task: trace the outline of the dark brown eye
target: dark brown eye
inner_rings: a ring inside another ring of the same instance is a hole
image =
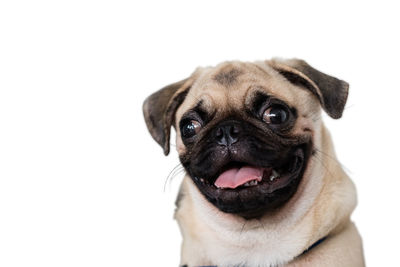
[[[181,129],[181,133],[184,138],[189,138],[195,136],[200,130],[202,126],[201,126],[200,122],[199,122],[195,120],[191,120],[186,123],[182,125]]]
[[[263,114],[263,119],[266,123],[271,124],[281,124],[287,121],[288,117],[288,111],[282,106],[278,105],[274,105],[266,109]]]

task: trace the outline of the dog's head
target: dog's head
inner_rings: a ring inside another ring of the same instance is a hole
[[[281,206],[293,196],[307,167],[310,156],[313,152],[314,133],[318,131],[321,106],[332,118],[341,118],[348,92],[348,83],[317,71],[302,60],[273,60],[253,63],[227,62],[214,67],[198,69],[189,78],[163,88],[146,99],[143,108],[146,123],[152,136],[163,148],[166,156],[169,152],[170,127],[174,126],[177,133],[176,143],[181,162],[199,190],[208,200],[223,212],[234,213],[246,218],[259,217],[267,211]]]

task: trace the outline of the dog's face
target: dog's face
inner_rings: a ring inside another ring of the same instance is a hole
[[[296,60],[284,61],[275,61],[253,63],[227,62],[212,68],[199,69],[188,79],[166,87],[149,97],[144,104],[144,115],[151,134],[162,147],[167,155],[169,148],[169,132],[172,124],[177,130],[177,147],[181,162],[194,183],[205,198],[222,211],[237,214],[245,218],[261,217],[266,211],[278,208],[288,201],[296,191],[306,169],[313,149],[314,132],[317,130],[321,104],[330,116],[337,118],[341,116],[347,96],[348,84],[315,70],[303,61]]]

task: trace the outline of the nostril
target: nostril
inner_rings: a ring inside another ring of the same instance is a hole
[[[216,139],[218,144],[221,145],[225,146],[227,145],[226,130],[226,129],[221,127],[217,129],[215,133],[215,137]]]
[[[240,130],[238,126],[234,125],[233,125],[230,130],[231,137],[232,136],[237,136],[239,134]]]

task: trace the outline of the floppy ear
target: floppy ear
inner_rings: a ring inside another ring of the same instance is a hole
[[[313,94],[317,96],[320,102],[322,107],[330,117],[337,119],[341,117],[347,100],[349,85],[348,83],[323,73],[315,69],[302,60],[296,59],[284,60],[278,59],[274,59],[268,62],[270,65],[288,80],[293,83],[304,87],[310,90]]]
[[[143,112],[146,124],[150,133],[154,139],[163,148],[165,156],[169,154],[170,146],[170,129],[174,122],[174,118],[176,111],[185,98],[191,85],[191,79],[186,79],[167,86],[152,94],[143,102]]]

